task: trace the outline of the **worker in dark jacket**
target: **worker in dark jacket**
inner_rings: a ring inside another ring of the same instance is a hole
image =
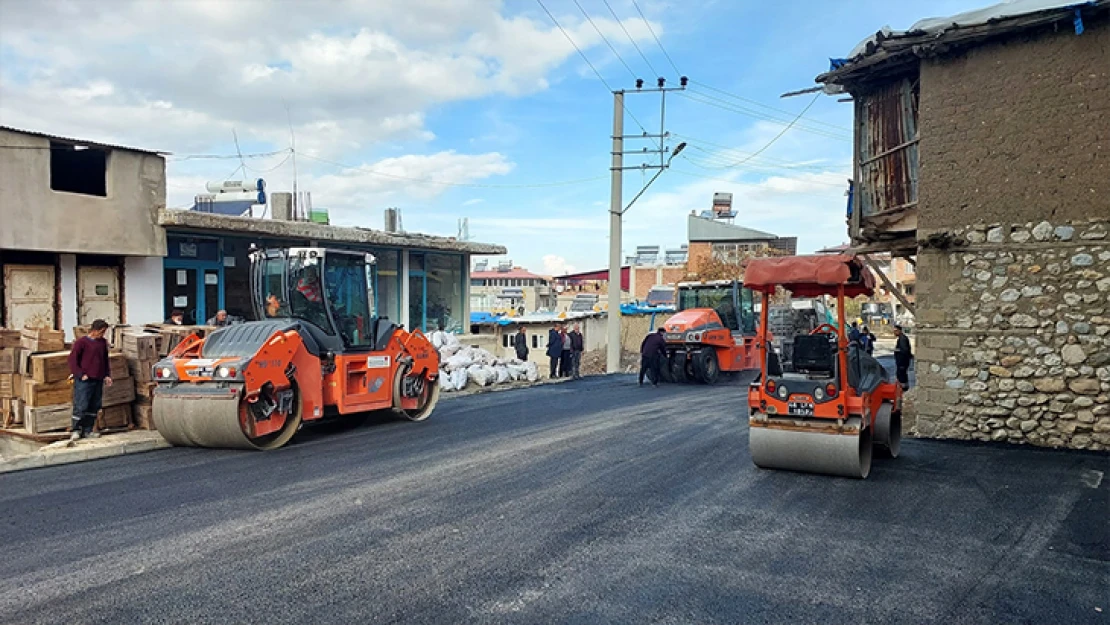
[[[584,337],[581,332],[580,325],[576,324],[568,335],[570,339],[572,351],[572,361],[571,374],[574,379],[578,379],[581,377],[580,372],[581,361],[584,350]]]
[[[87,335],[77,339],[73,345],[68,360],[73,385],[72,406],[72,423],[70,439],[95,438],[100,435],[92,431],[102,402],[103,386],[112,386],[113,382],[109,374],[108,346],[104,336],[109,326],[103,319],[98,319],[93,322]]]
[[[641,365],[639,375],[639,385],[642,386],[646,372],[653,386],[657,386],[661,376],[661,367],[666,357],[665,329],[660,327],[657,332],[649,334],[641,344]]]
[[[909,340],[900,325],[894,325],[894,332],[897,338],[896,344],[894,352],[896,368],[896,377],[904,390],[908,389],[909,385],[908,372],[913,357]]]
[[[516,335],[514,335],[513,342],[517,359],[527,362],[529,351],[525,327],[521,325]]]
[[[558,374],[562,353],[562,337],[558,325],[549,330],[549,335],[546,352],[550,360],[550,378],[556,378]]]

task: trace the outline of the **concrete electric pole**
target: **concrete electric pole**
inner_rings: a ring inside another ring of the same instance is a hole
[[[665,78],[659,77],[655,89],[642,89],[643,80],[637,78],[635,91],[614,91],[614,114],[612,144],[609,255],[607,322],[607,373],[620,373],[621,341],[621,321],[622,225],[623,215],[669,165],[671,160],[685,147],[685,143],[679,144],[668,159],[665,154],[669,151],[664,142],[669,135],[664,129],[665,115],[665,92],[685,89],[688,81],[687,76],[681,76],[679,88],[665,88]],[[658,149],[630,152],[636,154],[660,154],[660,161],[658,165],[643,164],[626,169],[656,169],[660,170],[644,186],[627,206],[622,206],[624,142],[625,138],[632,139],[658,139]],[[661,94],[660,123],[660,135],[651,135],[644,130],[642,135],[623,136],[624,108],[625,93],[656,93]]]

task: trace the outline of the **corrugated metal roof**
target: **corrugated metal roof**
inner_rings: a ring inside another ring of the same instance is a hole
[[[0,130],[21,134],[45,138],[50,140],[111,150],[121,150],[165,156],[173,153],[111,144],[82,139],[67,137],[40,132],[21,129],[8,126],[0,125]]]
[[[703,242],[715,242],[764,241],[778,239],[777,235],[742,226],[726,223],[716,220],[708,219],[695,215],[688,215],[688,240],[692,242],[696,241]]]
[[[504,272],[494,271],[472,271],[470,275],[472,279],[535,279],[546,280],[544,277],[519,268],[514,268],[513,270]]]

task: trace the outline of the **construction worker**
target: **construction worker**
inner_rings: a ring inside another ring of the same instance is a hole
[[[894,332],[897,339],[894,352],[896,368],[896,377],[898,381],[902,386],[903,390],[907,390],[909,386],[908,371],[913,357],[909,339],[905,334],[901,325],[894,325]]]
[[[100,410],[104,386],[112,386],[113,382],[109,374],[109,360],[107,343],[104,336],[109,326],[103,319],[96,319],[92,323],[88,334],[76,340],[73,345],[68,360],[73,386],[72,401],[72,420],[70,440],[75,441],[82,438],[97,438],[100,434],[92,431]]]
[[[574,379],[578,379],[581,377],[580,372],[581,361],[584,350],[584,338],[579,324],[575,324],[572,331],[568,335],[571,341],[572,353],[572,361],[571,374]]]
[[[525,326],[520,324],[517,334],[513,337],[513,344],[517,359],[527,362],[528,358],[529,350]]]
[[[550,360],[550,378],[557,378],[559,371],[559,366],[562,354],[562,336],[559,330],[560,326],[558,324],[549,331],[546,353]]]
[[[641,346],[641,365],[639,373],[639,385],[642,386],[646,373],[653,386],[657,386],[661,376],[661,367],[666,357],[665,329],[661,326],[657,331],[646,336]]]

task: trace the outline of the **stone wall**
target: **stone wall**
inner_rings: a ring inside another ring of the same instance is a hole
[[[923,436],[997,441],[1098,450],[1110,449],[1110,227],[1106,218],[1059,223],[985,224],[949,230],[942,244],[921,248],[918,258],[917,354],[916,431]]]

